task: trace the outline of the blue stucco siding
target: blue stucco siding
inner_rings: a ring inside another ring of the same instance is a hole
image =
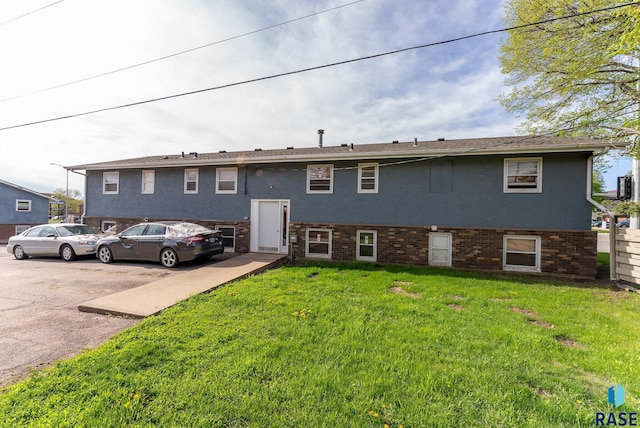
[[[48,198],[14,187],[5,185],[0,183],[0,224],[34,224],[47,223],[49,212],[49,202]],[[16,200],[31,200],[31,211],[28,212],[16,211]]]
[[[141,170],[120,170],[120,193],[116,195],[102,195],[102,171],[88,171],[87,214],[91,216],[183,218],[241,221],[250,217],[251,199],[290,199],[291,221],[296,222],[375,225],[438,226],[463,227],[580,230],[589,230],[591,207],[586,200],[587,153],[544,154],[542,172],[542,193],[503,193],[504,156],[475,156],[451,157],[398,164],[398,160],[380,160],[378,192],[373,194],[358,193],[358,161],[334,162],[333,194],[307,194],[307,164],[283,164],[251,165],[238,168],[238,194],[226,195],[215,194],[215,167],[199,167],[199,190],[197,195],[184,194],[184,168],[156,169],[155,195],[141,195]]]

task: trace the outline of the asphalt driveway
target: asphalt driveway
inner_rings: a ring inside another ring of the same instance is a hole
[[[106,265],[93,258],[82,259],[72,262],[65,262],[59,259],[30,259],[19,261],[6,251],[6,246],[0,245],[0,387],[24,378],[31,370],[41,368],[77,354],[86,349],[93,348],[103,343],[116,333],[139,322],[139,320],[80,312],[76,307],[83,302],[145,284],[162,278],[198,268],[203,264],[187,264],[176,269],[166,269],[159,264],[145,263],[117,263]]]

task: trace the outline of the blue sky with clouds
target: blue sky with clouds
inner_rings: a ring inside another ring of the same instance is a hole
[[[0,128],[238,82],[469,35],[501,28],[502,6],[500,0],[342,0],[133,0],[66,0],[53,4],[53,0],[27,0],[0,3],[0,51],[3,63],[0,71],[0,104]],[[506,34],[494,34],[353,63],[138,106],[2,131],[0,137],[5,155],[0,158],[0,178],[44,193],[65,186],[65,171],[49,163],[69,165],[142,156],[198,151],[203,152],[313,146],[317,144],[317,129],[325,128],[325,144],[359,143],[483,137],[514,135],[519,119],[505,112],[496,100],[505,89],[497,58],[500,42]],[[230,38],[212,46],[129,70],[30,95],[25,94]],[[626,173],[632,165],[628,162],[613,168],[607,177],[607,187],[615,184],[613,177]],[[237,36],[340,6],[344,7],[242,37]],[[82,190],[82,177],[70,174],[70,187]],[[52,6],[11,22],[5,21],[47,5]]]

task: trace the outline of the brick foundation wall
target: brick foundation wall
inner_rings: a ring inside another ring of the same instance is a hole
[[[8,238],[15,235],[16,228],[17,224],[0,224],[0,243],[4,244],[8,242]],[[29,226],[27,227],[35,226],[35,224],[18,224],[21,226]]]
[[[178,219],[176,220],[196,223],[213,229],[216,225],[235,226],[235,252],[240,253],[248,253],[250,250],[250,222],[230,221],[202,220],[197,219]],[[106,217],[87,217],[84,217],[84,223],[93,227],[100,229],[102,221],[112,221],[116,223],[117,231],[120,232],[131,226],[145,221],[140,218],[134,218],[120,217],[116,218]],[[149,218],[148,222],[159,221],[169,220],[158,218]],[[172,221],[177,219],[168,219]]]
[[[501,229],[438,228],[437,233],[450,233],[452,237],[451,265],[456,268],[502,271],[504,235],[539,236],[541,240],[541,273],[589,278],[594,278],[597,273],[597,233],[590,231],[566,231]],[[377,234],[377,261],[381,263],[427,265],[429,260],[428,247],[430,228],[424,227],[359,226],[355,225],[308,223],[290,223],[290,234],[297,235],[297,242],[294,249],[297,257],[304,257],[306,233],[307,228],[327,229],[332,230],[332,250],[331,259],[345,261],[356,259],[356,239],[358,230],[375,230]]]

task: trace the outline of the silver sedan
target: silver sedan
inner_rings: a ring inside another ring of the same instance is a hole
[[[77,256],[96,255],[96,241],[105,235],[98,230],[87,225],[70,223],[53,223],[35,226],[9,239],[6,251],[13,254],[16,259],[21,260],[33,256],[58,256],[67,261],[75,260]]]

